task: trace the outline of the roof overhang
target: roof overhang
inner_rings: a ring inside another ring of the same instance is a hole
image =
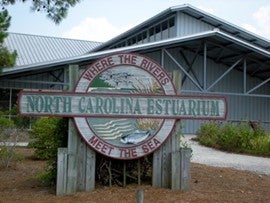
[[[270,52],[240,39],[220,31],[220,30],[216,29],[216,30],[204,32],[182,37],[173,38],[156,42],[126,47],[114,49],[107,50],[88,54],[80,56],[42,63],[23,66],[11,68],[4,68],[2,73],[0,77],[11,75],[21,74],[26,73],[30,71],[40,71],[43,69],[47,70],[54,67],[69,64],[77,64],[83,62],[89,61],[111,54],[119,52],[147,52],[152,50],[156,50],[162,48],[167,48],[179,46],[184,43],[191,43],[200,40],[208,40],[226,43],[230,43],[230,46],[234,46],[239,49],[254,55],[254,57],[258,57],[259,60],[270,61]]]
[[[199,20],[218,28],[231,35],[239,38],[250,43],[267,50],[270,51],[270,41],[260,36],[250,32],[238,26],[224,20],[218,17],[204,11],[193,6],[189,4],[184,4],[182,5],[174,6],[167,9],[150,18],[127,31],[115,37],[108,41],[93,49],[93,51],[99,51],[112,44],[120,40],[132,35],[140,30],[153,24],[158,21],[161,21],[165,17],[171,14],[177,13],[178,12],[182,12]]]

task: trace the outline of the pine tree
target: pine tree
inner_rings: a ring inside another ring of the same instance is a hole
[[[10,22],[11,18],[9,15],[7,10],[2,10],[4,11],[0,12],[0,73],[2,70],[2,68],[7,67],[11,67],[15,64],[16,56],[16,51],[10,52],[4,45],[4,39],[8,36],[8,32],[7,31],[10,25]]]
[[[6,11],[6,6],[11,5],[13,5],[19,2],[25,2],[28,0],[0,0],[0,7],[2,7],[2,11],[0,13],[0,72],[1,74],[1,70],[5,67],[11,67],[15,64],[17,53],[16,55],[16,51],[10,52],[4,45],[4,39],[8,36],[8,32],[7,31],[10,25],[10,22],[11,18],[9,15],[7,9]],[[71,7],[75,6],[81,0],[31,0],[32,4],[31,9],[34,11],[41,12],[45,12],[48,18],[52,20],[57,24],[58,24],[67,16],[68,10]]]
[[[68,10],[70,7],[74,7],[76,4],[80,2],[80,0],[30,0],[32,1],[32,4],[31,9],[34,11],[41,12],[45,12],[48,18],[49,18],[55,22],[57,24],[58,24],[67,16]],[[4,6],[13,5],[19,2],[26,2],[27,0],[0,0],[0,7],[1,5],[3,9],[4,8],[6,7]]]

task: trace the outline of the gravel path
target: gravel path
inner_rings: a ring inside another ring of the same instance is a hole
[[[191,162],[203,164],[213,166],[222,167],[226,167],[255,172],[259,174],[263,174],[270,175],[270,158],[259,157],[253,156],[236,154],[224,152],[203,146],[198,143],[198,142],[191,140],[193,138],[197,136],[193,135],[186,135],[184,139],[191,147],[192,149],[192,155]],[[17,143],[17,146],[27,146],[28,142],[19,142],[21,143]],[[0,146],[3,145],[3,143],[0,143]]]
[[[194,141],[190,139],[196,136],[192,135],[186,135],[185,137],[185,141],[190,144],[190,145],[192,149],[192,155],[191,162],[209,165],[211,166],[226,167],[255,172],[261,174],[265,174],[270,175],[270,158],[259,157],[253,156],[243,155],[223,152],[211,148],[205,147],[199,144],[195,141]]]

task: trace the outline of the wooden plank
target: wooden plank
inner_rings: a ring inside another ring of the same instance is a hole
[[[126,169],[126,161],[123,161],[123,185],[125,188],[126,184],[126,177],[127,175],[126,172],[127,174]]]
[[[68,162],[67,181],[67,194],[71,194],[76,192],[77,190],[77,141],[78,141],[76,129],[72,120],[70,118],[68,126],[69,127],[68,138]]]
[[[96,152],[91,149],[88,146],[86,149],[86,169],[85,182],[86,180],[85,187],[85,191],[91,191],[95,189],[95,177],[96,159]]]
[[[172,152],[171,156],[172,164],[172,168],[171,185],[171,189],[175,190],[180,189],[180,169],[181,171],[180,162],[180,151],[175,151],[173,152]]]
[[[152,173],[152,186],[155,187],[161,187],[161,186],[162,181],[161,183],[162,178],[161,180],[162,174],[162,166],[161,168],[162,162],[162,152],[161,147],[160,149],[154,152],[153,156]]]
[[[173,138],[170,134],[170,136],[167,140],[165,144],[163,145],[162,150],[162,170],[161,168],[162,174],[162,178],[161,176],[162,181],[161,186],[163,188],[170,188],[171,183],[171,156],[172,142]]]
[[[85,178],[86,180],[86,145],[84,141],[80,139],[79,141],[78,139],[78,151],[77,156],[78,162],[77,167],[78,165],[77,172],[77,190],[80,191],[85,191],[86,183]]]
[[[191,186],[190,182],[191,178],[191,174],[190,172],[191,166],[190,162],[191,154],[191,149],[189,148],[183,148],[181,149],[180,150],[180,187],[181,191],[189,191]]]
[[[67,178],[67,148],[58,148],[57,159],[57,174],[56,191],[56,195],[62,195],[66,194]]]
[[[137,179],[138,185],[141,185],[141,159],[138,159],[137,162],[137,171],[138,169],[137,173],[138,171]]]
[[[144,190],[142,189],[140,189],[136,191],[136,203],[144,203]]]

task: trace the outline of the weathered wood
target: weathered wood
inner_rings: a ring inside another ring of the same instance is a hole
[[[77,190],[77,150],[78,144],[77,146],[78,140],[78,134],[72,119],[69,119],[68,126],[68,159],[67,178],[67,194],[71,194],[76,192]],[[72,91],[78,78],[79,70],[79,69],[78,65],[70,65],[69,68],[69,91]]]
[[[86,169],[85,182],[86,180],[85,187],[85,191],[91,191],[95,189],[95,177],[96,159],[96,152],[91,149],[88,147],[86,147],[86,163],[85,167]]]
[[[65,173],[66,173],[66,178],[65,183],[66,183],[65,187],[63,184],[62,192],[63,191],[67,194],[71,194],[76,192],[77,188],[77,143],[78,137],[76,129],[72,120],[73,119],[69,119],[68,124],[68,138],[67,159],[67,165]],[[72,91],[75,84],[78,78],[79,68],[77,65],[70,65],[69,68],[69,86],[68,91]],[[58,191],[62,189],[58,188]],[[60,186],[60,182],[59,184],[59,188]]]
[[[112,167],[111,160],[109,160],[108,172],[109,174],[109,187],[113,186],[112,185]]]
[[[179,150],[180,144],[180,137],[179,133],[181,129],[181,120],[177,120],[175,126],[175,127],[172,133],[172,152]],[[179,94],[180,94],[181,90],[182,82],[181,78],[181,74],[179,70],[174,70],[173,73],[173,82],[176,88],[176,93]]]
[[[161,187],[164,188],[170,188],[171,182],[171,155],[172,145],[173,137],[170,135],[166,142],[162,147],[162,166],[161,170],[162,174],[162,182]]]
[[[152,186],[155,187],[161,187],[162,179],[161,180],[162,174],[162,150],[160,149],[156,151],[155,151],[153,155],[152,173]]]
[[[179,120],[177,120],[173,131],[171,136],[172,138],[172,144],[171,163],[171,189],[179,189],[180,187],[180,175],[181,171],[180,164],[181,159],[179,150],[180,146],[180,135],[179,135],[181,128],[181,121]],[[181,74],[179,70],[174,70],[173,73],[173,82],[175,85],[177,94],[180,94],[182,82],[181,81]]]
[[[123,164],[123,185],[125,188],[126,184],[126,175],[127,177],[126,170],[126,161],[124,161]]]
[[[78,148],[77,157],[78,161],[77,162],[77,181],[77,190],[80,191],[84,191],[86,186],[86,175],[87,177],[86,170],[86,149],[87,147],[84,141],[80,140],[78,140]]]
[[[180,186],[181,191],[189,191],[191,186],[190,184],[191,176],[190,170],[191,168],[190,160],[191,156],[191,149],[189,148],[181,148],[180,151]]]
[[[69,86],[68,90],[71,91],[73,91],[73,89],[76,83],[79,78],[79,66],[77,65],[69,65]]]
[[[88,148],[86,144],[80,137],[74,124],[72,119],[69,119],[69,123],[68,125],[69,129],[68,136],[68,149],[67,147],[68,154],[67,158],[68,160],[67,167],[66,194],[70,194],[74,193],[78,191],[90,191],[94,189],[95,183],[95,161],[96,159],[95,152]],[[76,65],[70,65],[69,68],[69,91],[72,91],[78,79],[79,75],[79,67]]]
[[[180,164],[181,164],[180,162],[181,158],[180,155],[180,151],[175,151],[173,152],[172,152],[171,156],[172,164],[172,168],[171,185],[171,189],[175,190],[180,189],[180,181],[181,175],[180,177],[181,171],[180,173],[181,169]]]
[[[57,172],[56,191],[56,195],[62,195],[66,194],[66,188],[67,182],[66,184],[67,178],[67,148],[58,148],[57,158],[58,156],[57,163]]]
[[[140,189],[136,191],[136,203],[144,203],[144,190],[142,189]]]
[[[69,130],[68,135],[68,162],[67,181],[67,194],[71,194],[76,192],[77,190],[77,173],[78,175],[77,168],[77,147],[78,137],[76,129],[72,120],[70,118],[68,126]]]
[[[137,172],[138,172],[137,177],[138,181],[137,179],[138,182],[138,185],[141,185],[141,163],[140,159],[138,159],[137,164]]]
[[[177,129],[174,129],[169,137],[160,149],[155,152],[154,151],[153,160],[152,185],[155,187],[171,188],[171,177],[173,176],[172,171],[172,165],[175,165],[175,160],[172,160],[171,155],[172,152],[177,150],[178,148],[179,150],[180,139],[178,135],[177,136],[178,132],[179,125],[180,127],[180,121],[177,121],[176,125]],[[172,75],[174,84],[176,86],[177,92],[178,93],[180,92],[181,86],[181,75],[179,70],[175,70]]]

